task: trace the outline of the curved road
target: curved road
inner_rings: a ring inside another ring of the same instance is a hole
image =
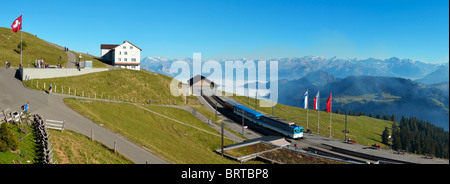
[[[144,163],[157,164],[167,164],[169,163],[159,158],[147,151],[143,148],[136,145],[125,138],[110,131],[96,124],[90,120],[80,115],[65,105],[63,100],[66,96],[58,95],[49,95],[45,93],[29,89],[23,86],[22,82],[16,78],[16,69],[8,69],[0,68],[0,108],[10,108],[12,112],[16,111],[20,111],[20,107],[27,102],[30,102],[30,107],[29,111],[34,114],[37,113],[47,119],[60,120],[65,120],[66,124],[66,128],[90,137],[93,130],[94,134],[94,139],[101,142],[110,148],[114,148],[114,141],[117,141],[117,151],[118,151],[134,162],[140,164]]]

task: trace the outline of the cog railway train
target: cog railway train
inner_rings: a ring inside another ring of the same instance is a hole
[[[272,130],[280,133],[288,137],[296,139],[303,137],[304,128],[300,126],[296,125],[292,122],[270,115],[266,115],[251,109],[236,102],[232,100],[225,100],[224,103],[225,108],[226,108],[235,114],[242,116],[249,121],[255,124]]]

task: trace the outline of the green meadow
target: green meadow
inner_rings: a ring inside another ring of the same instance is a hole
[[[213,152],[213,150],[218,149],[221,144],[221,138],[218,132],[208,126],[186,111],[176,108],[147,105],[142,106],[150,111],[147,111],[131,104],[116,103],[108,102],[73,99],[65,99],[65,103],[77,112],[96,123],[101,124],[106,128],[123,136],[126,137],[135,143],[150,149],[153,153],[171,163],[184,164],[216,164],[233,163],[233,162]],[[187,126],[176,122],[165,117],[175,119],[191,126]],[[233,144],[231,140],[225,139],[225,144]],[[214,134],[207,133],[197,129],[201,129]],[[158,113],[167,117],[150,112],[151,111]]]
[[[69,94],[69,87],[70,89],[70,95],[81,96],[85,97],[98,98],[120,101],[146,103],[147,103],[150,98],[152,104],[184,104],[185,102],[183,97],[179,96],[173,96],[170,90],[171,78],[167,76],[143,70],[142,71],[128,70],[109,70],[109,71],[93,73],[79,76],[65,77],[46,79],[33,79],[23,83],[29,88],[43,91],[46,90],[51,82],[57,93]],[[44,90],[44,82],[46,86]]]

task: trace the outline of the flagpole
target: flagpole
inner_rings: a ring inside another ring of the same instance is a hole
[[[20,55],[21,53],[20,58],[20,66],[24,66],[22,64],[22,53],[23,49],[22,40],[22,34],[23,30],[22,32],[23,18],[21,13],[21,15],[22,19],[20,24],[21,28],[20,26],[21,30],[20,28],[21,34],[21,43],[20,41],[21,46],[21,50]]]
[[[320,112],[319,101],[320,92],[319,90],[318,95],[316,101],[317,106],[316,104],[317,108],[316,106],[318,113],[318,129],[317,132],[318,130],[317,134],[319,134],[319,124],[320,120],[319,122],[320,117],[319,110]]]
[[[21,45],[21,50],[20,55],[21,53],[20,58],[20,66],[22,66],[22,53],[23,49],[22,42],[22,32],[24,31],[21,31],[21,43],[20,41]]]
[[[330,129],[329,127],[330,131],[330,136],[328,137],[332,138],[331,131],[331,127],[332,123],[331,125],[332,117],[331,118],[332,110],[332,100],[330,97]]]
[[[307,112],[307,129],[309,129],[309,127],[308,124],[309,126],[308,119],[308,94],[309,96],[308,92],[308,88],[307,90],[307,95],[305,100],[306,106],[305,105]]]

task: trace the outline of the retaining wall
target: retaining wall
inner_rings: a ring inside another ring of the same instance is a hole
[[[86,68],[78,70],[77,68],[20,68],[19,70],[21,77],[22,80],[37,79],[55,78],[60,77],[65,77],[82,75],[92,73],[106,71],[110,70],[107,68]]]

